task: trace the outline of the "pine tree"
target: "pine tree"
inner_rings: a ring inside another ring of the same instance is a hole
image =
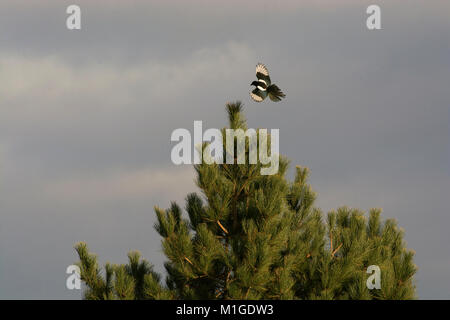
[[[411,299],[415,297],[413,252],[405,248],[403,234],[394,220],[381,221],[379,208],[370,210],[368,217],[360,210],[343,207],[324,216],[314,205],[316,194],[308,183],[309,169],[297,166],[294,181],[288,182],[285,177],[289,162],[284,157],[280,157],[279,172],[273,175],[260,175],[261,164],[200,164],[195,166],[197,184],[203,194],[192,193],[186,197],[185,216],[178,204],[174,203],[166,210],[156,207],[157,222],[155,228],[162,238],[162,247],[167,259],[165,266],[167,273],[165,284],[161,283],[161,277],[153,271],[152,266],[136,252],[128,253],[129,263],[125,265],[115,265],[107,264],[103,270],[98,266],[96,256],[90,253],[85,243],[79,243],[76,247],[80,260],[81,278],[86,285],[85,298],[90,299]],[[246,122],[242,113],[242,103],[227,103],[229,127],[233,129],[246,129]],[[381,273],[381,289],[368,289],[366,282],[370,275],[366,271],[370,265],[379,266]],[[250,145],[246,142],[246,159],[248,159]],[[227,151],[224,146],[224,159]]]

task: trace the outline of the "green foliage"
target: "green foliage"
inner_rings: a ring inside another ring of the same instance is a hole
[[[75,247],[80,259],[78,263],[81,273],[81,279],[85,284],[87,288],[84,293],[85,299],[94,300],[121,300],[144,299],[170,299],[173,297],[169,291],[160,285],[160,276],[154,272],[152,266],[146,261],[141,258],[139,253],[135,251],[128,254],[129,263],[126,265],[114,265],[107,263],[105,266],[105,273],[103,277],[98,266],[96,256],[88,252],[87,244],[80,242]]]
[[[344,207],[330,213],[325,217],[314,205],[316,194],[308,183],[309,169],[297,166],[294,182],[288,182],[285,177],[289,162],[280,156],[279,172],[274,175],[260,175],[261,164],[196,164],[197,184],[203,194],[192,193],[187,196],[185,210],[189,219],[183,219],[183,211],[175,202],[166,210],[155,207],[157,220],[155,228],[162,238],[162,247],[167,259],[165,266],[167,272],[166,285],[161,285],[159,277],[148,263],[136,252],[130,252],[128,265],[106,265],[103,275],[93,254],[89,254],[85,243],[75,246],[79,256],[82,279],[86,285],[85,298],[90,299],[411,299],[415,297],[413,253],[405,248],[403,233],[393,220],[381,221],[379,208],[370,210],[368,218],[360,210]],[[230,128],[246,130],[246,122],[243,116],[241,102],[227,104]],[[369,275],[366,271],[369,265],[378,265],[381,270],[381,289],[367,289],[366,282]],[[248,160],[249,146],[247,142],[246,151]],[[224,147],[223,159],[227,155]]]

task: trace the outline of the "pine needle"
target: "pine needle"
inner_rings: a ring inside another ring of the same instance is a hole
[[[228,234],[228,232],[223,226],[220,222],[221,221],[217,220],[217,223],[222,230],[227,234]]]
[[[332,252],[332,255],[333,257],[342,246],[342,243]]]

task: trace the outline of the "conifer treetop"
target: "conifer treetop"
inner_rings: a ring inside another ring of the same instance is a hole
[[[156,217],[155,229],[162,238],[162,247],[167,260],[164,265],[168,275],[163,284],[161,276],[155,273],[151,265],[136,252],[128,254],[129,263],[124,265],[106,264],[103,270],[98,266],[96,257],[89,252],[85,243],[78,243],[75,248],[80,259],[81,276],[87,288],[84,295],[86,299],[414,299],[415,295],[413,252],[407,249],[403,239],[403,233],[392,218],[381,222],[381,209],[371,209],[367,216],[361,210],[342,207],[325,215],[314,205],[317,195],[308,183],[309,169],[296,165],[294,181],[290,182],[285,177],[289,161],[281,156],[278,174],[260,175],[260,164],[195,164],[196,183],[201,193],[187,194],[184,210],[174,201],[167,210],[155,207]],[[238,101],[226,104],[230,129],[247,128],[242,103]],[[368,289],[367,284],[367,268],[372,265],[378,265],[381,271],[381,289]],[[248,141],[245,148],[248,154]]]

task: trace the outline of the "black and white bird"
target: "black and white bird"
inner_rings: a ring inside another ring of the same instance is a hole
[[[256,76],[258,80],[252,82],[251,85],[256,87],[249,93],[252,99],[257,102],[261,102],[268,96],[272,101],[277,102],[286,96],[280,89],[277,85],[271,83],[271,81],[268,70],[264,64],[258,63],[256,67]]]

